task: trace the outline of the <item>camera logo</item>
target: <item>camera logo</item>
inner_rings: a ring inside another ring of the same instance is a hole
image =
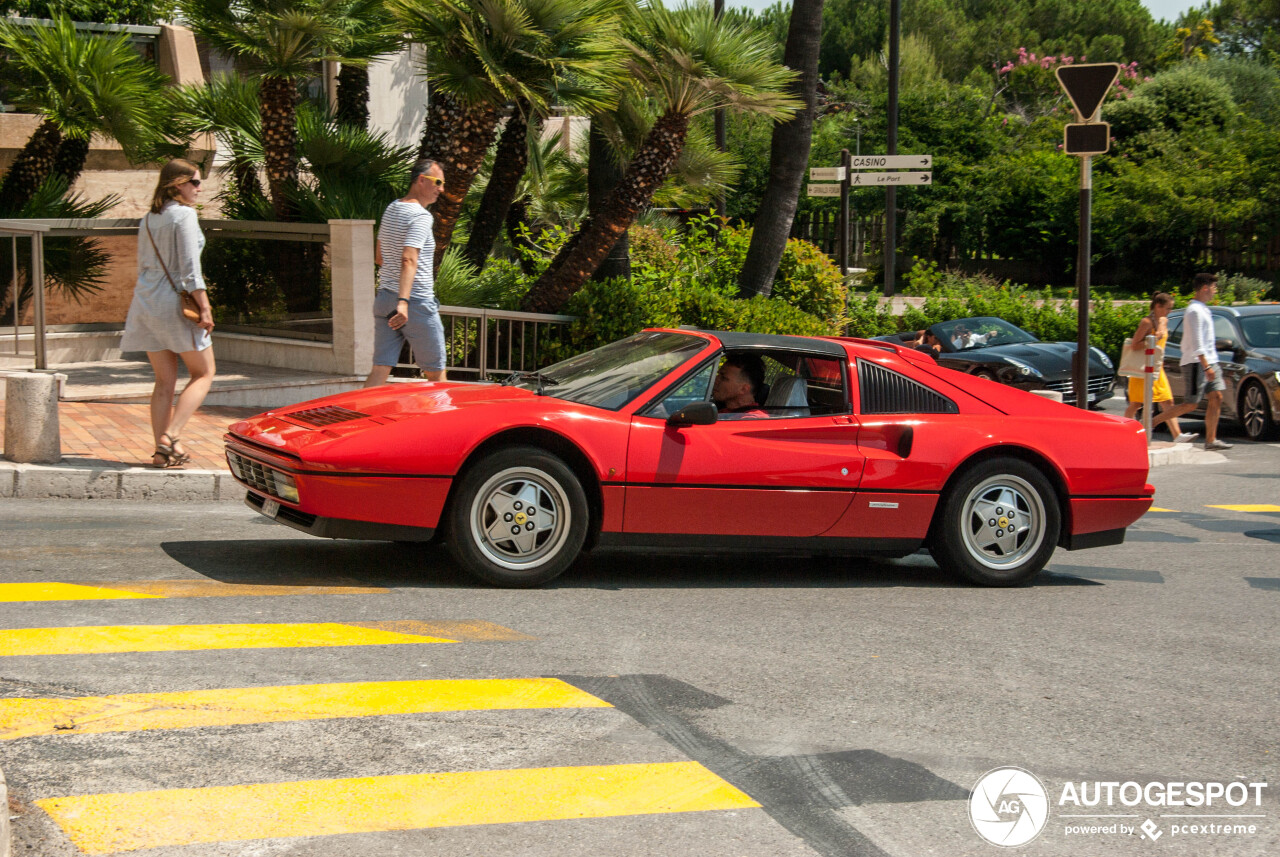
[[[1033,774],[1018,767],[1001,767],[985,773],[975,785],[969,800],[969,816],[974,829],[982,838],[995,845],[1009,847],[1021,846],[1035,839],[1045,827],[1048,817],[1048,798],[1045,788]]]

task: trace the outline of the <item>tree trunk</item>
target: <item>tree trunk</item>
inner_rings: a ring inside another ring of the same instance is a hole
[[[31,199],[52,171],[62,136],[60,131],[52,122],[45,120],[38,127],[21,150],[0,184],[0,216],[16,217]]]
[[[622,165],[615,159],[616,151],[600,128],[598,122],[593,122],[589,134],[589,154],[587,179],[589,215],[599,216],[611,193],[623,178],[624,172]],[[631,278],[631,271],[629,253],[629,233],[624,231],[602,262],[592,275],[592,279]]]
[[[463,110],[456,99],[446,93],[434,90],[429,93],[428,107],[417,158],[429,158],[443,163],[452,148],[455,130],[463,119]]]
[[[296,214],[289,192],[298,179],[298,165],[296,119],[297,88],[290,78],[263,77],[260,84],[260,110],[264,148],[264,158],[269,190],[276,219],[283,222],[295,220]]]
[[[369,77],[367,67],[342,63],[337,78],[337,88],[335,116],[338,122],[363,129],[368,128],[369,114],[368,102],[369,98]]]
[[[527,121],[520,108],[528,109],[528,104],[519,105],[507,122],[498,143],[492,175],[486,187],[477,211],[472,219],[471,232],[463,256],[478,269],[483,269],[495,242],[501,231],[528,163],[528,139],[531,128],[535,135],[541,127],[541,119],[535,116],[531,124]]]
[[[498,119],[497,109],[488,104],[465,110],[460,123],[456,126],[448,154],[441,159],[445,175],[445,185],[433,206],[435,250],[435,268],[437,272],[451,241],[452,235],[460,215],[463,201],[495,136]]]
[[[665,180],[682,149],[688,132],[689,116],[678,113],[666,113],[657,120],[621,181],[609,196],[598,216],[590,216],[575,235],[561,250],[548,268],[530,289],[522,304],[523,310],[535,312],[553,312],[562,307],[596,269]]]
[[[64,138],[59,145],[52,168],[52,174],[60,176],[66,180],[68,191],[72,187],[82,172],[87,159],[90,145],[88,138],[80,139]]]
[[[769,178],[756,215],[751,242],[739,278],[739,296],[769,295],[790,233],[807,168],[816,106],[823,0],[794,0],[783,61],[787,67],[800,71],[800,77],[792,86],[792,92],[803,101],[804,107],[790,120],[775,126],[772,137]]]

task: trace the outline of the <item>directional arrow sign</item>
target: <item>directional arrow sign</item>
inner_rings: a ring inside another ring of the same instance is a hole
[[[1120,69],[1117,63],[1061,65],[1055,71],[1060,84],[1070,99],[1081,121],[1088,122],[1094,117],[1107,92],[1117,79]]]
[[[845,171],[844,167],[832,167],[828,168],[810,168],[810,181],[843,181],[845,177]]]
[[[807,184],[807,195],[811,197],[838,197],[841,195],[842,185],[833,183],[827,184],[811,184]]]
[[[931,185],[932,177],[931,172],[914,171],[912,172],[878,172],[856,173],[851,176],[850,183],[851,187],[882,185]]]
[[[928,169],[932,167],[932,155],[874,155],[862,156],[851,156],[851,169]]]

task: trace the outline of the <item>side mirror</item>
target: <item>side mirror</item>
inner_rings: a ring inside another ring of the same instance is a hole
[[[696,425],[708,425],[716,423],[718,416],[718,409],[714,403],[708,402],[695,402],[687,405],[668,417],[666,421],[668,426],[678,427]]]
[[[1230,353],[1234,360],[1238,361],[1243,358],[1244,349],[1241,343],[1233,339],[1227,338],[1215,339],[1215,349],[1221,353]]]

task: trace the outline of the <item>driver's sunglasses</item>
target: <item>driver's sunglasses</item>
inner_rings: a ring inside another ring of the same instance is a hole
[[[437,188],[442,188],[445,183],[445,179],[423,174],[425,175],[421,176],[430,182],[434,183]]]

